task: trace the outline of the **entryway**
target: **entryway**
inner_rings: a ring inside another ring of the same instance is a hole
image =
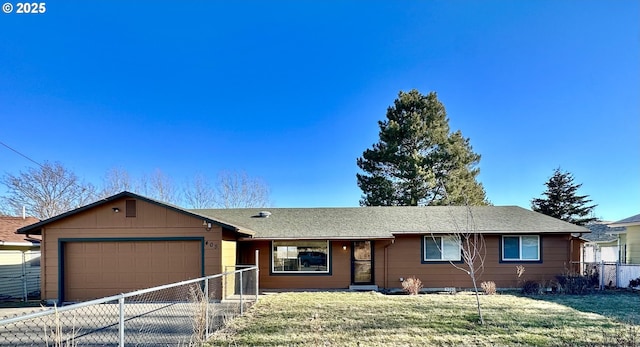
[[[349,287],[352,289],[361,289],[366,290],[373,287],[374,283],[373,249],[373,241],[353,241],[351,246],[351,280],[352,286]]]

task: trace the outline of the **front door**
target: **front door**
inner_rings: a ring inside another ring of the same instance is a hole
[[[373,241],[352,241],[352,252],[351,256],[352,262],[352,284],[374,284],[373,269]]]

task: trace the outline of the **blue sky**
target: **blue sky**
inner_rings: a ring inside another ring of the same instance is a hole
[[[378,124],[400,90],[436,91],[446,107],[452,130],[460,129],[481,156],[479,179],[493,204],[526,206],[545,190],[544,184],[557,166],[571,173],[597,205],[595,216],[613,221],[640,213],[640,1],[584,1],[112,1],[100,0],[83,2],[47,1],[45,14],[0,14],[0,140],[39,162],[58,161],[88,181],[99,184],[107,170],[118,166],[137,176],[159,169],[180,183],[198,173],[214,178],[220,170],[242,170],[270,184],[274,204],[279,207],[357,206],[361,193],[356,183],[356,158],[378,140]],[[0,146],[0,171],[15,174],[34,164]]]

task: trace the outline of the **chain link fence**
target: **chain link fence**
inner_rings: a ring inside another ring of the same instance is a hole
[[[13,301],[26,301],[40,298],[40,259],[41,253],[37,251],[1,250],[0,253],[0,302]]]
[[[0,346],[168,346],[199,346],[228,321],[241,314],[258,299],[258,270],[256,266],[237,266],[235,270],[216,275],[157,287],[32,313],[21,317],[7,318],[0,320]]]

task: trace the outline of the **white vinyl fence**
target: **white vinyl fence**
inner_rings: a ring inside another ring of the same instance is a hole
[[[629,287],[629,282],[634,279],[640,278],[640,264],[623,264],[612,262],[594,262],[592,263],[582,263],[581,269],[582,267],[583,274],[588,275],[597,273],[599,277],[599,283],[601,288],[610,287],[625,288]]]

